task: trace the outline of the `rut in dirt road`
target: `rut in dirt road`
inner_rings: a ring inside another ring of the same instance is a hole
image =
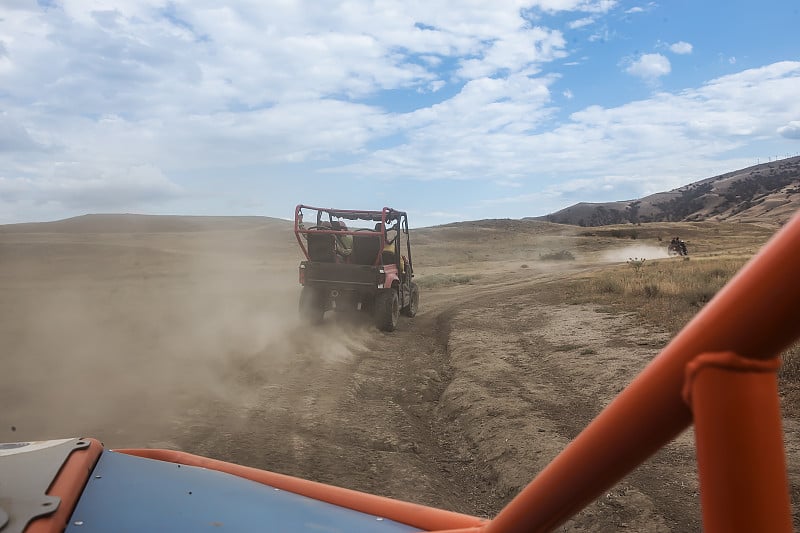
[[[196,407],[190,420],[182,422],[182,435],[176,444],[185,451],[335,485],[470,514],[481,514],[488,509],[483,498],[476,498],[474,487],[482,481],[458,459],[454,459],[454,449],[462,445],[440,429],[435,407],[450,377],[446,349],[450,311],[423,311],[411,320],[404,320],[394,333],[382,333],[367,325],[328,318],[317,335],[358,339],[349,357],[325,360],[325,343],[311,346],[296,341],[293,356],[278,367],[259,366],[259,359],[269,360],[269,354],[254,354],[248,357],[235,386],[250,386],[256,397],[249,407],[216,401],[204,402]],[[302,339],[302,332],[292,335]]]

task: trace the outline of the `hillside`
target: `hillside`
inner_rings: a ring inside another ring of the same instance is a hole
[[[761,221],[782,224],[800,207],[800,156],[750,167],[705,179],[679,188],[633,200],[599,203],[579,203],[543,217],[537,217],[550,222],[582,226],[596,226],[625,223],[699,221]]]
[[[168,233],[238,230],[255,227],[266,227],[280,229],[292,227],[288,221],[268,217],[246,216],[188,216],[166,215],[114,214],[87,214],[57,221],[24,223],[0,225],[0,233]]]

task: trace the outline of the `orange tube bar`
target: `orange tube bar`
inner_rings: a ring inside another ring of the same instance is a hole
[[[425,530],[466,530],[480,526],[486,523],[484,519],[416,504],[310,481],[290,476],[243,466],[178,451],[154,449],[121,449],[113,451],[146,458],[221,471],[277,488],[343,507],[380,517],[386,518]]]
[[[486,527],[487,533],[510,533],[552,530],[597,497],[685,429],[692,422],[692,414],[681,395],[686,364],[701,353],[732,351],[748,358],[763,359],[774,357],[800,336],[800,245],[800,215],[795,215],[734,278],[612,402]]]
[[[700,355],[687,366],[687,377],[684,395],[693,412],[703,515],[703,531],[710,533],[742,533],[761,531],[792,533],[791,507],[783,444],[780,405],[778,400],[776,371],[781,364],[778,358],[765,361],[746,359],[731,352]]]

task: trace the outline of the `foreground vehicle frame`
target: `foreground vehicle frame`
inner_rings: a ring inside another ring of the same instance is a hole
[[[400,532],[415,531],[510,533],[552,530],[600,495],[693,423],[695,432],[704,532],[792,532],[792,522],[776,375],[780,353],[800,337],[800,246],[800,216],[795,216],[599,415],[491,521],[169,450],[138,449],[107,451],[94,439],[76,439],[0,446],[0,532],[170,531],[226,530],[231,531],[353,531]]]

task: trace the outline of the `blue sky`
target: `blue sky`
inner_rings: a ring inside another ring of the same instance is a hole
[[[130,212],[159,214],[291,216],[295,203],[366,210],[388,206],[409,211],[414,226],[466,220],[544,215],[574,203],[632,199],[777,157],[800,154],[800,4],[793,0],[737,1],[508,0],[302,2],[298,1],[122,0],[5,0],[0,6],[0,223],[58,219],[88,213]]]

